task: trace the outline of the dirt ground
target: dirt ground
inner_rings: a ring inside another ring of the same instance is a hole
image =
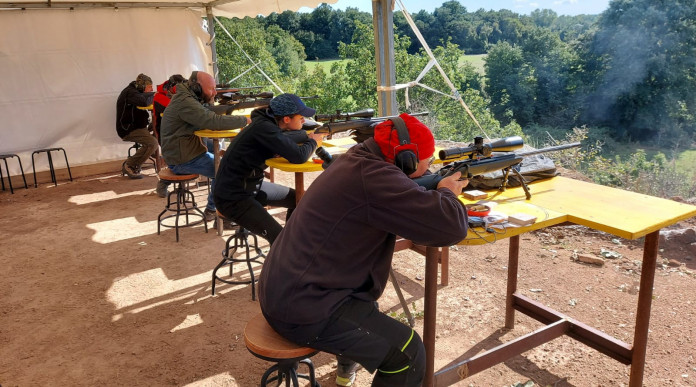
[[[246,321],[260,311],[248,285],[217,285],[217,296],[211,296],[211,275],[230,230],[221,236],[200,226],[181,230],[181,241],[177,244],[172,228],[157,234],[157,217],[166,202],[154,194],[155,172],[147,169],[143,180],[130,180],[117,174],[96,176],[31,188],[0,192],[0,274],[0,386],[161,386],[256,386],[268,363],[251,355],[244,346],[243,332]],[[565,226],[524,235],[521,239],[519,290],[527,296],[624,341],[632,343],[643,242],[623,240],[578,226]],[[439,288],[436,363],[438,369],[538,329],[541,324],[517,312],[515,330],[503,331],[508,242],[504,240],[487,246],[451,247],[450,286]],[[644,385],[648,386],[696,386],[696,244],[693,220],[677,225],[662,244],[655,283]],[[513,385],[560,386],[627,386],[630,368],[564,336],[460,382],[460,386],[509,386]],[[412,311],[420,316],[416,329],[422,333],[424,257],[412,252],[398,252],[394,259],[395,271]],[[324,386],[334,385],[335,358],[323,353],[314,357],[319,381]],[[573,251],[599,254],[602,248],[616,254],[602,266],[574,262]],[[388,287],[379,308],[398,317],[402,312],[392,287]],[[359,373],[356,386],[368,386],[372,377],[364,370]],[[291,175],[277,172],[277,182],[292,184]],[[205,200],[205,187],[196,189],[197,200]]]

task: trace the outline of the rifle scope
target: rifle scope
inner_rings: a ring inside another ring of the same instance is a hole
[[[337,110],[335,114],[317,114],[314,118],[318,121],[328,121],[341,120],[353,118],[373,118],[375,113],[374,109],[368,108],[370,109],[366,109],[354,112],[342,113],[341,110]]]
[[[483,137],[475,137],[474,142],[467,147],[462,148],[458,147],[440,150],[439,155],[440,160],[450,160],[468,156],[472,158],[476,156],[490,157],[493,151],[502,152],[510,152],[522,148],[524,144],[523,139],[519,136],[514,136],[510,137],[506,137],[489,143],[483,143]]]

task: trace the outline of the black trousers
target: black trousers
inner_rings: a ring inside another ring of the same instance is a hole
[[[414,330],[398,321],[380,312],[374,302],[349,299],[327,320],[313,325],[296,325],[288,324],[266,317],[270,325],[279,333],[290,341],[336,355],[342,363],[347,359],[360,363],[369,372],[377,371],[373,379],[372,386],[421,386],[425,373],[425,349],[421,339]]]
[[[264,207],[268,205],[276,207],[283,207],[288,209],[286,216],[287,221],[296,206],[296,201],[295,190],[285,186],[265,181],[264,180],[255,196],[243,200],[228,202],[216,200],[215,205],[224,217],[233,221],[255,234],[264,238],[272,245],[279,234],[282,230],[282,226],[268,212]]]

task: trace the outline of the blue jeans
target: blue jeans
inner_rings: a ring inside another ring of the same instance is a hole
[[[169,165],[170,170],[176,174],[197,174],[205,176],[211,179],[211,185],[209,195],[208,194],[206,209],[210,211],[215,211],[216,209],[213,198],[215,180],[214,179],[215,175],[214,158],[212,152],[206,152],[189,161],[188,162],[176,165]]]

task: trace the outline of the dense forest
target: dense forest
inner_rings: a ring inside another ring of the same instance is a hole
[[[489,136],[548,134],[561,137],[583,127],[592,141],[648,144],[663,149],[683,150],[691,147],[696,129],[696,0],[613,0],[601,15],[560,16],[549,10],[537,10],[528,15],[520,15],[508,10],[471,12],[456,1],[445,2],[431,13],[422,11],[411,15],[442,67]],[[269,77],[287,92],[321,97],[310,102],[321,112],[347,111],[376,106],[374,44],[371,14],[354,9],[336,10],[325,4],[308,13],[285,12],[264,17],[222,20],[225,29],[216,26],[221,81],[234,80],[234,86],[269,85]],[[481,131],[454,99],[417,87],[396,94],[402,111],[431,111],[427,123],[440,139],[468,141]],[[407,83],[416,79],[429,60],[403,15],[397,10],[394,15],[397,83]],[[420,82],[449,95],[449,88],[436,70],[431,70]],[[486,54],[483,75],[462,59],[467,54]],[[304,60],[339,59],[327,72],[319,65],[309,71]],[[255,70],[245,72],[255,63],[268,77]],[[252,58],[246,59],[238,45]]]

